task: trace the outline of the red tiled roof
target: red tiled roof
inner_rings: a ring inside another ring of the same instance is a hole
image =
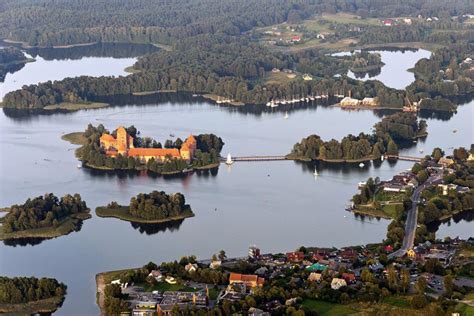
[[[174,158],[179,158],[180,156],[179,150],[174,148],[173,149],[161,148],[130,148],[128,151],[128,156],[133,157],[142,157],[146,156],[151,157],[149,156],[156,157],[164,157],[168,155],[169,155]]]
[[[104,133],[100,138],[101,142],[102,141],[114,142],[116,140],[112,135]]]

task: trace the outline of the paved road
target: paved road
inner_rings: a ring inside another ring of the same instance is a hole
[[[403,257],[409,249],[413,248],[414,244],[415,237],[417,225],[418,211],[418,205],[421,192],[427,187],[434,184],[442,179],[442,172],[438,171],[437,173],[431,176],[422,184],[415,189],[412,195],[412,206],[408,212],[405,227],[405,235],[403,241],[402,247],[388,256],[390,260],[390,258]]]

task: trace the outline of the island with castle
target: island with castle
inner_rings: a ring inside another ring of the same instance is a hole
[[[82,162],[78,167],[85,167],[103,170],[144,170],[163,175],[177,174],[194,170],[218,168],[221,158],[220,153],[224,144],[221,138],[213,134],[190,135],[183,141],[179,137],[174,140],[167,140],[162,144],[149,137],[142,137],[139,131],[133,126],[126,128],[121,126],[109,133],[102,124],[96,127],[89,124],[85,132],[65,134],[62,138],[74,144],[83,145],[76,150],[76,156]]]

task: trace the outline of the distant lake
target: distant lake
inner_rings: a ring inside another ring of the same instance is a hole
[[[128,74],[124,69],[134,64],[137,56],[159,50],[151,45],[101,44],[94,44],[96,45],[68,48],[48,48],[30,49],[24,50],[28,57],[35,58],[35,62],[26,63],[21,69],[12,74],[8,73],[5,78],[4,82],[0,82],[0,101],[6,93],[19,89],[24,85],[36,84],[41,82],[59,80],[69,77],[75,77],[84,75],[93,76],[124,76]]]
[[[415,80],[414,73],[407,71],[414,67],[417,61],[423,58],[428,58],[431,56],[431,52],[421,49],[416,50],[396,50],[392,51],[386,50],[368,50],[372,53],[377,53],[381,54],[382,62],[386,64],[381,68],[380,73],[376,73],[375,75],[369,74],[365,74],[365,76],[361,78],[352,72],[348,71],[348,76],[355,79],[364,80],[379,80],[389,87],[399,89],[403,89]],[[348,54],[344,54],[343,56]]]

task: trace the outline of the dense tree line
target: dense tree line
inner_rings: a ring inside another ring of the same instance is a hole
[[[237,2],[229,0],[219,1],[211,0],[160,2],[145,0],[134,1],[130,0],[105,1],[85,0],[78,1],[68,0],[55,1],[51,0],[34,1],[30,0],[5,0],[0,8],[0,36],[27,42],[31,45],[47,46],[72,44],[101,41],[130,42],[171,42],[184,38],[206,33],[211,34],[220,32],[232,35],[237,35],[254,27],[275,24],[284,22],[295,23],[314,14],[344,12],[350,12],[366,17],[381,17],[407,15],[460,15],[474,11],[472,4],[466,0],[454,0],[441,2],[425,0],[421,1],[386,0],[374,2],[369,2],[354,0],[341,1],[321,0],[273,0],[264,3],[247,0]]]
[[[38,279],[34,277],[17,277],[11,278],[2,276],[0,279],[0,304],[18,304],[36,301],[56,297],[63,298],[66,294],[67,286],[62,283],[59,283],[56,279],[46,278]]]
[[[104,289],[104,307],[106,315],[118,315],[122,312],[128,312],[130,309],[130,303],[126,299],[127,295],[123,294],[120,285],[116,284],[107,284]]]
[[[425,104],[421,103],[422,108],[431,108],[440,106],[439,102],[446,102],[442,97],[450,97],[460,95],[468,95],[474,93],[473,79],[474,81],[474,75],[471,69],[473,60],[469,61],[468,57],[472,56],[473,47],[473,43],[458,43],[458,44],[446,46],[435,51],[429,59],[423,58],[416,63],[414,70],[416,79],[412,84],[407,87],[409,93],[418,99],[429,98],[434,99]]]
[[[357,136],[349,135],[343,138],[340,142],[334,139],[325,142],[318,135],[311,135],[300,142],[294,145],[293,149],[289,156],[297,159],[335,161],[348,161],[377,159],[384,154],[394,155],[398,154],[398,147],[397,142],[410,140],[421,134],[425,135],[427,126],[424,120],[418,121],[415,114],[409,113],[397,113],[385,117],[378,123],[374,127],[374,132],[370,134],[361,133]]]
[[[135,217],[150,220],[154,220],[165,219],[171,217],[175,217],[193,214],[188,204],[185,204],[185,197],[180,193],[169,195],[162,191],[154,191],[148,194],[141,193],[136,196],[131,198],[129,208],[129,213]],[[117,205],[113,203],[109,207],[113,208]]]
[[[374,125],[375,132],[378,136],[382,138],[388,134],[391,138],[397,142],[406,141],[410,141],[420,136],[426,136],[427,132],[427,125],[425,120],[418,120],[416,115],[413,113],[401,112],[386,116],[378,123]]]
[[[89,212],[87,206],[79,194],[70,195],[66,194],[61,199],[50,193],[32,199],[28,199],[24,204],[17,205],[13,205],[9,208],[9,212],[3,217],[2,224],[3,232],[8,233],[45,227],[57,227],[61,221],[70,216],[78,213]]]

